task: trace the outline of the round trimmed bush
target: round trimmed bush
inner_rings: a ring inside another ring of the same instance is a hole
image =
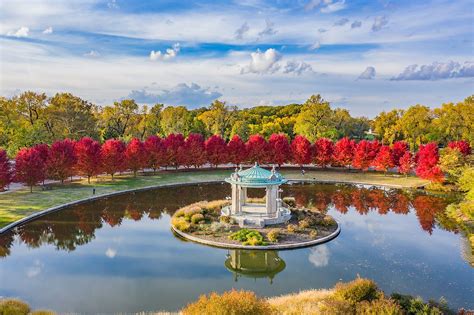
[[[293,233],[297,232],[298,229],[296,225],[294,224],[289,224],[288,223],[287,230],[289,233]]]
[[[204,215],[200,213],[197,213],[193,215],[192,214],[191,221],[194,225],[195,224],[203,220],[204,220]]]
[[[264,299],[257,297],[254,292],[241,290],[239,291],[233,289],[222,294],[212,293],[208,295],[202,295],[197,301],[186,306],[181,312],[185,315],[218,314],[227,314],[256,315],[260,314],[265,315],[274,313],[270,304]]]
[[[270,242],[278,242],[280,235],[279,230],[277,229],[272,229],[267,233],[267,237]]]
[[[334,292],[334,297],[337,299],[344,300],[354,304],[359,302],[366,301],[371,301],[383,296],[382,292],[378,290],[376,283],[371,280],[362,278],[358,278],[348,283],[339,283],[335,285]]]
[[[29,314],[30,310],[30,308],[28,304],[18,299],[0,299],[0,314],[3,315],[25,315]]]

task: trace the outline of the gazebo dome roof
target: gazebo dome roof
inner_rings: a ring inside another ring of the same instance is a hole
[[[257,162],[253,167],[245,170],[236,170],[236,172],[232,173],[231,177],[226,179],[226,182],[240,185],[246,187],[264,187],[270,185],[279,185],[283,184],[288,181],[279,173],[274,168],[270,171],[260,167]]]

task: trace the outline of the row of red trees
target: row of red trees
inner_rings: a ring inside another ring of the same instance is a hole
[[[322,167],[332,166],[349,167],[365,170],[372,168],[383,171],[396,167],[400,173],[407,174],[415,168],[417,176],[436,181],[442,180],[443,174],[437,165],[439,158],[438,145],[434,143],[424,144],[414,156],[410,151],[408,144],[402,141],[396,142],[391,146],[382,145],[378,140],[370,141],[364,140],[356,142],[345,137],[335,143],[323,137],[312,143],[303,136],[297,136],[291,143],[284,134],[274,134],[267,140],[260,135],[252,135],[246,143],[239,136],[235,136],[228,142],[216,134],[205,140],[201,134],[190,134],[186,139],[180,134],[171,134],[165,138],[151,136],[143,142],[138,139],[133,139],[127,144],[120,140],[110,139],[103,144],[86,137],[76,142],[69,139],[57,141],[50,146],[42,144],[20,150],[16,156],[13,170],[5,151],[0,150],[0,188],[4,188],[12,181],[21,182],[31,187],[47,179],[63,181],[72,175],[80,175],[89,178],[104,173],[110,174],[113,178],[114,174],[125,171],[131,171],[136,175],[139,170],[146,168],[156,170],[161,167],[200,167],[208,163],[214,166],[230,163],[237,165],[244,163],[276,164],[280,165],[290,163],[302,166],[312,164]],[[471,148],[466,141],[455,141],[448,145],[465,154],[470,154]]]

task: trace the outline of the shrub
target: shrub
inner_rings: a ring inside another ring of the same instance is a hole
[[[253,246],[262,245],[267,245],[267,243],[263,241],[263,236],[258,231],[246,229],[242,229],[238,230],[240,231],[235,232],[229,236],[230,239],[235,240],[242,242],[243,245],[249,245]]]
[[[294,197],[284,197],[283,200],[283,202],[287,204],[288,206],[293,208],[296,207],[296,201]]]
[[[389,315],[399,315],[403,314],[401,307],[394,301],[390,299],[379,299],[371,301],[364,301],[357,303],[356,308],[356,315],[376,315],[380,314]]]
[[[325,215],[322,221],[321,222],[322,225],[327,226],[331,226],[336,225],[336,222],[333,217],[329,216],[330,215]]]
[[[334,292],[334,297],[337,299],[344,300],[354,304],[359,302],[366,301],[371,301],[378,298],[383,294],[378,289],[376,284],[372,280],[360,278],[359,278],[347,283],[339,283],[335,285]]]
[[[280,235],[279,230],[277,229],[272,229],[267,233],[267,237],[270,242],[278,242]]]
[[[316,229],[312,229],[309,233],[309,236],[313,239],[315,239],[318,235],[318,233]]]
[[[30,310],[30,308],[28,304],[18,299],[1,299],[0,302],[0,314],[5,315],[25,315],[29,314]]]
[[[193,205],[184,209],[184,215],[185,217],[190,219],[193,215],[197,214],[201,214],[203,211],[201,207],[197,205]]]
[[[272,308],[268,302],[264,299],[257,297],[254,292],[241,290],[242,291],[233,290],[222,293],[224,294],[211,293],[207,296],[203,295],[195,302],[187,305],[181,312],[185,315],[218,314],[238,314],[247,315],[260,314],[265,315],[274,313]]]
[[[220,213],[221,209],[225,206],[230,205],[230,201],[226,200],[213,200],[215,201],[206,202],[206,203],[203,207],[204,209],[210,211],[208,212]]]
[[[293,233],[297,232],[298,229],[296,225],[294,224],[289,224],[288,223],[287,230],[289,233]]]
[[[194,225],[195,224],[199,222],[204,220],[204,215],[200,213],[197,213],[193,215],[192,214],[191,221]]]
[[[321,302],[319,306],[319,312],[317,313],[323,314],[340,315],[353,314],[354,312],[354,307],[350,302],[343,300],[336,299],[331,297],[327,297],[329,298],[326,298],[322,301]]]
[[[228,231],[230,228],[229,224],[217,222],[212,222],[210,228],[211,231],[216,233],[217,232]]]
[[[302,229],[309,228],[311,225],[311,223],[309,219],[304,219],[300,221],[299,221],[298,225],[300,229]]]
[[[230,223],[231,221],[231,217],[229,216],[221,216],[220,218],[220,222],[225,223]]]
[[[397,293],[392,293],[391,297],[402,309],[405,313],[410,314],[427,314],[431,315],[444,314],[455,314],[455,312],[449,309],[445,300],[441,299],[439,303],[432,301],[429,303],[425,303],[421,297],[414,297],[410,295],[405,295]]]
[[[190,231],[191,227],[191,225],[190,223],[186,221],[184,217],[173,217],[171,220],[171,224],[177,229],[183,232],[185,232]]]

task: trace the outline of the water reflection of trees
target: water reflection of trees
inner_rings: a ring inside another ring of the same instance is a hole
[[[96,230],[101,229],[105,226],[118,227],[126,220],[140,221],[145,218],[154,219],[160,219],[164,213],[170,215],[179,208],[187,204],[200,200],[222,199],[230,193],[227,185],[199,185],[178,187],[139,192],[116,196],[74,206],[58,212],[52,213],[17,228],[10,232],[0,236],[0,257],[8,256],[13,242],[17,239],[33,248],[48,244],[60,250],[73,251],[76,247],[87,243],[94,239]],[[354,209],[363,216],[371,212],[377,212],[382,215],[392,212],[398,214],[406,214],[413,210],[418,218],[421,228],[431,234],[437,221],[437,215],[443,211],[448,203],[446,199],[429,195],[417,193],[409,193],[399,190],[359,187],[347,185],[293,185],[284,188],[284,195],[295,197],[296,205],[326,211],[331,207],[343,214],[347,213],[350,209]]]
[[[224,198],[228,194],[227,187],[219,186],[214,189],[207,189],[205,185],[186,186],[139,192],[115,196],[73,206],[63,210],[46,215],[38,219],[18,227],[0,236],[0,257],[8,256],[15,238],[26,244],[31,248],[37,248],[44,245],[52,245],[59,250],[73,251],[79,246],[89,243],[95,236],[96,231],[104,226],[117,227],[125,220],[139,221],[146,217],[153,220],[160,219],[164,213],[170,215],[179,208],[187,204],[200,200],[208,200]]]

